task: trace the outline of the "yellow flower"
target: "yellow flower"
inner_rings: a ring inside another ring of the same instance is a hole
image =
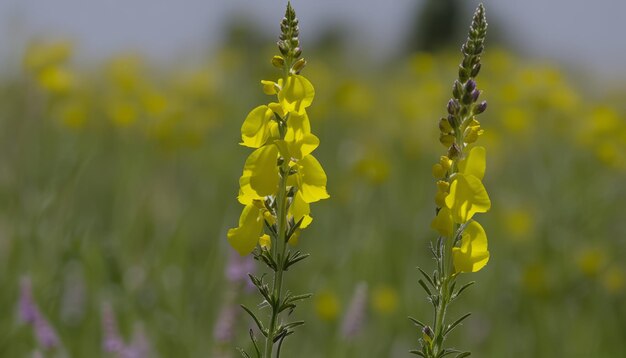
[[[385,314],[390,314],[396,311],[398,304],[398,296],[397,291],[390,287],[384,286],[375,289],[372,296],[372,303],[373,307],[378,313]]]
[[[334,320],[338,316],[340,308],[340,304],[338,298],[333,292],[329,291],[324,291],[317,295],[316,294],[315,304],[315,308],[316,312],[321,319],[328,321]]]
[[[274,95],[278,93],[277,88],[279,91],[280,87],[276,82],[267,80],[261,80],[261,83],[263,87],[263,92],[267,95]]]
[[[465,223],[472,218],[474,214],[486,212],[490,209],[491,203],[488,195],[481,181],[484,175],[485,169],[485,150],[482,146],[473,148],[465,159],[459,162],[459,167],[460,171],[455,175],[451,185],[449,194],[445,199],[445,203],[447,208],[451,209],[452,217],[455,222],[460,224]]]
[[[456,272],[476,272],[486,265],[489,259],[489,252],[487,248],[487,239],[486,234],[482,226],[477,221],[473,221],[467,225],[461,236],[460,247],[455,247],[452,249],[453,261]]]
[[[261,105],[252,110],[245,119],[241,128],[242,138],[242,145],[253,148],[258,148],[262,146],[266,143],[273,133],[277,133],[277,123],[273,121],[274,113],[267,105]]]
[[[227,236],[230,245],[242,256],[246,255],[253,251],[260,239],[263,226],[263,216],[259,207],[254,204],[249,204],[244,207],[239,220],[239,226],[236,228],[229,229]]]
[[[304,114],[306,108],[310,106],[314,98],[315,92],[313,85],[303,76],[299,75],[289,75],[284,85],[278,93],[278,99],[280,104],[286,112],[294,112],[300,115]]]
[[[453,225],[452,216],[450,211],[451,210],[443,206],[439,211],[437,215],[433,220],[431,224],[431,227],[438,232],[440,236],[445,237],[451,238],[453,234]]]
[[[259,238],[259,246],[263,248],[268,250],[271,249],[271,239],[269,235],[265,234]]]
[[[71,72],[63,68],[56,66],[48,66],[40,72],[37,78],[40,86],[49,92],[62,94],[68,92],[73,86],[75,81],[74,76]]]
[[[300,227],[302,229],[307,227],[311,223],[313,219],[310,215],[310,205],[304,201],[301,191],[297,191],[289,207],[288,213],[293,219],[296,223],[302,220]]]
[[[291,113],[288,120],[284,140],[278,140],[276,142],[283,157],[287,159],[295,159],[299,160],[308,155],[319,146],[319,139],[314,135],[311,132],[310,122],[306,112],[301,115],[295,113]]]
[[[309,203],[315,202],[324,199],[329,198],[326,188],[327,178],[325,173],[321,165],[313,155],[307,155],[300,160],[294,163],[293,168],[295,168],[297,172],[290,177],[288,181],[289,184],[297,186],[304,202]]]
[[[477,147],[472,148],[466,158],[458,162],[459,172],[466,175],[472,175],[481,180],[483,179],[486,168],[486,151],[484,147],[480,146],[475,146]]]
[[[264,146],[253,151],[247,159],[244,165],[243,173],[239,180],[240,186],[240,191],[238,199],[242,204],[246,205],[250,204],[253,200],[261,199],[276,192],[279,181],[279,176],[277,164],[278,154],[278,149],[274,144]]]

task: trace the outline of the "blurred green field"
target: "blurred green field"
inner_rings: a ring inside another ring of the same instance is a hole
[[[249,110],[266,101],[259,80],[277,77],[269,62],[275,48],[230,46],[201,61],[164,66],[130,53],[102,63],[74,63],[70,43],[36,43],[26,52],[21,73],[5,73],[0,83],[0,311],[0,357],[29,357],[39,348],[30,326],[21,323],[17,313],[20,281],[30,276],[35,300],[58,333],[64,348],[43,356],[108,357],[103,351],[102,306],[109,304],[127,341],[140,324],[155,357],[236,357],[235,346],[249,348],[247,332],[253,323],[237,308],[233,327],[218,320],[221,311],[240,302],[255,306],[260,297],[225,275],[226,265],[234,257],[226,241],[226,230],[236,225],[241,208],[236,199],[238,181],[248,150],[238,145],[241,124]],[[479,282],[451,308],[453,316],[470,310],[474,314],[453,336],[451,345],[470,350],[478,357],[626,357],[626,294],[626,225],[623,206],[626,199],[626,91],[603,90],[602,83],[588,84],[584,74],[562,72],[556,64],[533,61],[490,47],[483,57],[483,71],[477,81],[490,105],[481,122],[486,132],[481,141],[489,153],[485,184],[493,201],[492,210],[480,218],[489,236],[491,260],[484,270],[461,278]],[[433,269],[427,242],[436,236],[429,226],[434,213],[435,184],[430,169],[444,149],[438,142],[437,120],[444,114],[460,56],[456,52],[418,53],[382,64],[355,63],[356,58],[322,48],[305,50],[306,74],[316,87],[316,99],[308,111],[314,131],[322,143],[315,153],[327,172],[330,199],[313,206],[313,223],[297,244],[312,257],[286,276],[288,289],[316,294],[295,313],[308,323],[286,342],[284,357],[403,357],[418,344],[419,332],[406,320],[408,315],[430,320],[431,309],[417,283],[417,267]],[[366,283],[367,301],[362,324],[355,335],[342,334],[342,319],[358,285]]]

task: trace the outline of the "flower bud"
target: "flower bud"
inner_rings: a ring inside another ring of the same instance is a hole
[[[294,50],[294,58],[299,58],[302,53],[302,51],[300,47],[296,47]]]
[[[259,246],[264,250],[270,250],[271,248],[271,239],[269,235],[265,234],[259,238]]]
[[[481,64],[479,63],[478,63],[474,65],[471,70],[471,77],[476,77],[479,73],[481,68]]]
[[[446,147],[448,147],[454,143],[456,138],[455,137],[454,135],[441,134],[439,139],[442,144]]]
[[[462,84],[457,80],[455,80],[453,87],[453,94],[454,98],[459,99],[461,98],[462,94]]]
[[[473,112],[475,113],[473,114],[478,114],[482,113],[486,110],[487,106],[487,102],[486,101],[482,101],[482,102],[475,106]]]
[[[480,94],[480,91],[477,89],[474,89],[471,93],[473,103],[474,101],[475,103],[478,99]]]
[[[461,150],[459,146],[455,143],[454,143],[449,147],[448,152],[448,156],[451,160],[455,160],[458,159],[461,153]]]
[[[446,156],[441,156],[440,159],[440,164],[445,171],[447,171],[451,168],[452,164],[452,160],[450,160],[450,158]]]
[[[284,58],[280,56],[274,56],[271,61],[272,65],[277,68],[282,69],[284,68],[284,64],[285,64]]]
[[[467,81],[465,85],[465,91],[468,92],[472,92],[475,88],[476,90],[476,82],[473,80],[471,79]]]
[[[454,132],[454,131],[447,118],[441,118],[439,122],[439,128],[441,133],[446,134],[450,134]]]
[[[436,163],[438,164],[434,164],[432,168],[432,174],[436,179],[440,179],[444,178],[446,174],[446,169],[445,171],[441,165],[442,164]]]
[[[450,99],[447,105],[447,110],[449,114],[453,115],[457,113],[458,113],[459,109],[460,109],[460,105],[457,99]]]
[[[423,336],[424,337],[422,337],[425,343],[429,345],[427,346],[431,346],[434,338],[434,333],[432,330],[429,326],[425,326],[422,330]]]
[[[296,73],[297,74],[305,67],[307,62],[306,61],[304,58],[301,58],[297,61],[296,61],[292,67],[292,72]]]

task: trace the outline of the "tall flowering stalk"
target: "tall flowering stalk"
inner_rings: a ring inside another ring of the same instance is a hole
[[[310,204],[329,197],[326,188],[326,174],[317,159],[311,154],[319,144],[319,139],[312,132],[306,109],[311,105],[315,93],[312,84],[300,73],[306,65],[299,43],[298,19],[289,2],[281,24],[281,34],[277,44],[281,55],[272,57],[272,64],[283,71],[282,77],[275,81],[261,81],[265,95],[277,96],[277,101],[254,108],[248,115],[241,128],[242,145],[255,149],[246,160],[240,181],[239,202],[245,206],[239,220],[239,226],[228,231],[228,242],[242,255],[253,254],[256,259],[266,264],[273,273],[272,284],[264,282],[263,276],[248,275],[264,299],[260,307],[270,310],[266,324],[249,308],[242,306],[255,322],[265,339],[264,347],[260,347],[252,329],[250,333],[256,357],[270,358],[275,353],[279,356],[283,341],[304,321],[283,322],[282,313],[291,313],[298,302],[311,296],[310,294],[294,295],[283,289],[283,274],[296,263],[309,256],[298,251],[293,251],[287,246],[296,244],[302,230],[311,223]],[[251,356],[242,350],[244,357]]]
[[[449,304],[475,282],[470,282],[457,289],[457,279],[461,273],[477,272],[487,264],[489,257],[485,230],[474,218],[474,214],[487,212],[492,204],[482,182],[486,167],[485,161],[486,149],[475,144],[483,131],[476,117],[486,110],[486,101],[479,102],[480,93],[474,80],[481,69],[480,56],[483,52],[487,26],[484,7],[480,4],[473,17],[468,39],[462,47],[463,60],[459,67],[459,75],[453,86],[453,97],[447,104],[448,116],[439,121],[440,142],[447,148],[447,152],[433,168],[433,174],[436,179],[437,192],[435,197],[436,209],[436,216],[431,225],[438,233],[438,239],[430,245],[437,265],[432,276],[420,269],[423,279],[419,280],[434,308],[434,322],[430,326],[414,318],[410,318],[421,330],[423,336],[420,340],[421,348],[410,353],[429,358],[436,358],[454,354],[459,358],[469,356],[471,352],[464,352],[444,347],[445,338],[457,326],[471,314],[468,313],[448,324],[446,314]]]

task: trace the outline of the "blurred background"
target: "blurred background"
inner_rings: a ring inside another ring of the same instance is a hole
[[[5,1],[0,4],[0,282],[0,357],[237,357],[236,346],[248,348],[250,322],[237,305],[241,302],[253,307],[260,300],[246,282],[245,273],[264,268],[233,253],[226,241],[226,230],[236,225],[241,208],[236,199],[239,176],[249,150],[239,145],[241,124],[250,109],[267,102],[259,81],[280,76],[270,63],[285,3],[236,1]],[[478,85],[490,106],[480,122],[486,131],[480,140],[489,153],[485,183],[492,200],[492,211],[480,217],[489,237],[491,260],[484,270],[461,279],[478,281],[452,308],[452,316],[471,311],[473,316],[451,336],[451,346],[472,350],[477,357],[626,357],[623,333],[626,328],[626,225],[622,208],[626,199],[626,47],[624,43],[626,3],[619,0],[589,1],[489,1],[485,1],[490,27]],[[316,98],[309,111],[314,133],[322,140],[315,154],[326,170],[331,198],[313,206],[314,221],[297,244],[312,257],[287,275],[287,287],[297,293],[312,292],[316,295],[295,312],[308,323],[287,341],[283,355],[315,357],[405,357],[421,335],[406,316],[430,320],[431,308],[418,284],[417,266],[432,270],[428,242],[436,236],[430,228],[436,190],[430,169],[445,149],[438,141],[438,119],[444,115],[475,1],[448,0],[346,1],[295,1],[308,77],[316,87]]]

